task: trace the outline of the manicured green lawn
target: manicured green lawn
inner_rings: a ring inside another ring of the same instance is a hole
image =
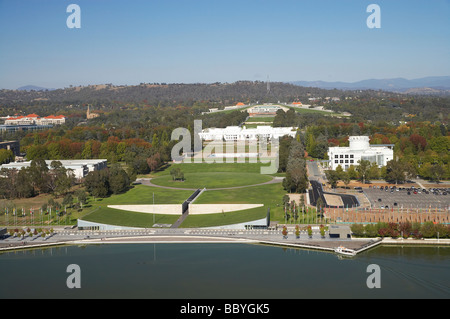
[[[259,184],[271,180],[272,176],[260,174],[261,163],[235,163],[211,164],[204,163],[200,164],[174,164],[173,166],[181,168],[186,178],[185,182],[172,182],[170,174],[170,166],[163,171],[157,173],[152,180],[157,185],[171,186],[175,183],[181,188],[205,188],[210,189],[204,192],[196,199],[195,204],[223,204],[234,203],[263,204],[265,206],[234,212],[200,215],[189,215],[180,227],[207,227],[240,223],[247,221],[257,220],[266,217],[267,209],[270,208],[271,220],[284,221],[284,212],[282,208],[282,199],[285,193],[281,183],[270,184],[223,190],[211,190],[212,188]],[[172,224],[181,216],[168,215],[148,214],[124,211],[108,208],[107,205],[146,204],[153,204],[153,193],[155,197],[155,204],[180,204],[192,194],[192,190],[165,189],[143,185],[136,185],[125,194],[116,195],[90,202],[92,211],[82,219],[101,223],[134,227],[151,227],[155,217],[155,223]]]
[[[275,117],[251,117],[245,122],[273,122]]]
[[[189,215],[182,224],[181,227],[187,228],[196,227],[208,227],[215,226],[228,225],[251,221],[261,219],[266,217],[267,212],[267,208],[263,207],[256,208],[234,212],[230,212],[214,214],[194,215]]]
[[[153,204],[153,195],[154,193],[155,204],[180,204],[186,200],[193,192],[189,190],[169,190],[155,187],[151,187],[144,185],[136,185],[126,193],[111,196],[103,199],[99,199],[91,203],[94,205],[108,206],[106,205],[124,205],[133,204],[137,205],[144,204]]]
[[[117,225],[129,227],[139,227],[150,228],[154,223],[167,224],[172,224],[180,217],[175,215],[167,215],[151,214],[132,212],[109,208],[104,206],[102,206],[90,214],[84,217],[83,220],[100,223],[112,225]]]
[[[327,116],[343,116],[343,115],[339,113],[331,112],[320,110],[300,108],[294,108],[294,110],[298,113],[312,113],[321,114]]]
[[[166,169],[153,174],[155,177],[163,175],[170,175],[170,170],[177,167],[181,169],[184,174],[189,173],[196,173],[219,172],[235,172],[256,173],[260,173],[260,168],[263,166],[270,166],[270,163],[182,163],[176,164],[168,165]]]
[[[227,214],[236,214],[236,216],[231,216],[227,217],[229,224],[240,223],[244,218],[248,218],[247,221],[264,218],[267,213],[267,209],[270,208],[271,220],[277,220],[281,222],[284,220],[284,212],[282,206],[282,199],[286,192],[284,191],[281,183],[275,183],[264,185],[244,188],[224,190],[212,190],[204,192],[195,202],[195,204],[224,204],[228,203],[243,204],[264,204],[264,207],[255,208]],[[188,216],[191,217],[198,217],[196,216]],[[183,222],[182,227],[185,227]]]
[[[222,190],[212,190],[205,192],[196,200],[195,204],[225,204],[229,203],[244,204],[268,204],[270,205],[282,203],[282,198],[286,192],[283,189],[281,183],[270,184],[250,187]]]
[[[173,181],[172,176],[166,175],[152,179],[152,183],[156,185],[180,188],[206,188],[208,189],[230,187],[259,184],[270,181],[273,177],[254,173],[232,172],[203,172],[201,173],[184,173],[185,179],[184,181]]]
[[[155,223],[173,224],[180,216],[155,214],[153,219],[153,214],[140,213],[120,210],[107,207],[109,205],[138,205],[153,204],[153,194],[155,204],[180,204],[186,200],[192,193],[192,191],[184,190],[170,190],[142,185],[136,185],[125,194],[112,195],[108,198],[93,200],[89,203],[91,206],[88,213],[81,218],[83,220],[107,224],[134,227],[152,227],[154,219]]]

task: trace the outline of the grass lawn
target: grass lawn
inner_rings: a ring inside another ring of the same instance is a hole
[[[286,192],[284,191],[281,183],[273,183],[275,184],[270,184],[244,188],[239,189],[219,190],[211,190],[203,193],[195,202],[195,204],[224,204],[228,203],[257,204],[263,204],[265,206],[226,214],[231,216],[226,216],[226,224],[231,224],[264,218],[267,213],[267,209],[270,208],[271,221],[284,221],[284,212],[282,206],[282,199]],[[196,216],[187,216],[186,223],[190,217],[200,218]],[[183,222],[182,227],[186,227]]]
[[[87,212],[82,218],[83,220],[100,223],[133,227],[151,227],[153,224],[153,214],[141,213],[119,210],[106,207],[109,205],[138,205],[153,204],[153,194],[155,204],[180,204],[186,200],[192,193],[192,191],[184,190],[170,190],[142,185],[136,185],[125,194],[111,195],[110,197],[90,201],[91,206]],[[155,214],[155,223],[164,223],[173,224],[180,216]]]
[[[169,190],[155,187],[151,187],[144,185],[136,185],[126,193],[116,195],[112,195],[109,197],[91,202],[92,206],[123,205],[132,205],[153,204],[153,195],[154,193],[155,204],[180,204],[190,196],[193,192],[188,190]]]
[[[224,172],[233,172],[256,173],[260,173],[260,168],[264,166],[270,166],[270,163],[181,163],[179,164],[170,164],[163,170],[153,173],[152,176],[170,175],[170,170],[176,167],[180,168],[182,172],[186,175],[186,173],[191,173]]]
[[[223,190],[212,190],[214,188],[253,185],[270,181],[273,175],[260,175],[260,168],[269,164],[255,163],[213,163],[188,164],[184,163],[169,165],[164,169],[151,175],[155,184],[167,186],[176,185],[181,188],[205,188],[209,189],[196,199],[195,204],[227,204],[231,203],[256,204],[261,204],[265,206],[236,212],[229,212],[221,214],[190,215],[180,227],[207,227],[240,223],[264,218],[269,207],[272,221],[284,222],[284,211],[282,207],[282,198],[286,193],[283,189],[282,184],[278,183]],[[69,210],[70,215],[62,217],[60,224],[75,224],[78,218],[94,222],[132,227],[150,227],[155,223],[172,224],[180,217],[176,215],[169,215],[149,214],[118,210],[106,207],[110,205],[139,205],[152,204],[154,199],[154,204],[180,204],[192,194],[192,190],[172,189],[166,189],[137,184],[124,194],[112,195],[106,198],[88,198],[88,202],[81,211]],[[38,208],[48,201],[50,195],[14,201],[15,206],[19,208],[24,207],[25,211],[32,207]],[[185,173],[186,182],[172,182],[170,174],[171,166],[178,167]],[[57,219],[52,216],[52,225],[58,225]],[[32,225],[29,221],[19,225]],[[44,217],[44,223],[47,219],[48,215]]]
[[[257,128],[259,126],[271,126],[271,123],[267,123],[265,124],[245,124],[245,127],[249,129],[252,128]]]
[[[167,215],[151,214],[125,211],[109,208],[105,206],[101,206],[90,214],[84,217],[83,220],[100,223],[113,225],[117,225],[131,227],[138,227],[151,228],[154,223],[168,224],[172,224],[180,217],[173,215]]]
[[[275,184],[270,184],[251,187],[222,190],[210,190],[202,194],[195,202],[197,204],[225,204],[229,203],[244,204],[260,204],[271,205],[271,206],[282,203],[282,198],[286,192],[283,189],[281,183],[273,183]]]
[[[196,227],[208,227],[215,226],[228,225],[240,223],[255,220],[261,219],[266,217],[267,212],[267,208],[263,207],[256,208],[234,212],[230,212],[214,214],[189,215],[182,224],[181,227],[187,228]]]
[[[195,200],[195,204],[222,204],[235,203],[264,204],[263,207],[221,214],[189,215],[180,227],[207,227],[240,223],[264,218],[269,207],[271,214],[271,220],[284,221],[284,212],[282,208],[282,199],[285,193],[280,183],[225,190],[208,190]],[[191,195],[192,191],[186,190],[164,189],[142,185],[137,185],[125,194],[115,195],[92,203],[91,214],[82,219],[109,224],[139,227],[151,227],[153,223],[153,214],[147,214],[123,211],[107,208],[106,205],[135,204],[151,204],[153,193],[155,193],[155,204],[180,204]],[[181,188],[192,188],[203,187],[200,183],[206,182],[206,188],[217,187],[227,187],[254,184],[270,180],[270,176],[258,174],[261,164],[177,164],[185,174],[186,182],[171,182],[170,167],[158,173],[152,181],[156,184],[167,186],[171,183],[179,183]],[[155,214],[155,222],[171,224],[180,216]],[[192,185],[187,184],[190,177]]]
[[[327,116],[345,116],[339,113],[331,112],[320,110],[311,109],[301,108],[294,108],[294,110],[298,113],[314,113],[321,114]]]
[[[255,173],[233,172],[206,172],[202,173],[184,173],[185,179],[184,181],[173,181],[171,175],[165,175],[152,179],[152,183],[156,185],[180,188],[208,188],[206,189],[229,187],[251,185],[258,184],[270,181],[273,177]]]
[[[275,117],[251,117],[245,122],[273,122]]]

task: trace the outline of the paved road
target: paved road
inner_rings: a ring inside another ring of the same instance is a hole
[[[309,178],[315,180],[319,180],[320,178],[320,173],[317,162],[313,162],[309,161],[307,163],[308,168],[308,172]]]
[[[316,203],[319,198],[321,198],[324,204],[325,202],[326,206],[326,207],[337,208],[341,208],[342,206],[334,206],[328,205],[325,198],[323,194],[329,194],[341,197],[343,204],[343,207],[349,207],[347,208],[355,207],[359,206],[359,205],[358,201],[354,195],[334,193],[323,192],[322,186],[318,181],[312,180],[310,181],[312,188],[309,193],[310,195],[310,201],[311,205],[316,206]]]
[[[310,239],[305,230],[300,233],[300,238],[296,238],[293,232],[293,224],[288,233],[288,238],[282,238],[281,229],[275,229],[245,230],[239,229],[235,230],[225,229],[204,229],[194,228],[188,229],[158,228],[100,231],[93,230],[61,229],[55,230],[55,234],[46,239],[38,236],[27,237],[23,240],[16,237],[10,237],[0,241],[0,248],[6,249],[42,247],[46,245],[112,243],[155,243],[178,242],[230,242],[267,243],[279,245],[297,245],[298,247],[331,250],[340,245],[344,245],[349,248],[357,249],[372,242],[369,240],[334,239],[327,236],[324,239],[316,229]]]

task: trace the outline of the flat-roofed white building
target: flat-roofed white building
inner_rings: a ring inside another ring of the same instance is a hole
[[[60,162],[66,169],[70,169],[74,174],[75,178],[80,179],[85,177],[89,172],[103,169],[107,167],[107,159],[96,159],[88,160],[81,159],[79,160],[55,160]],[[19,170],[23,167],[29,167],[32,161],[27,161],[25,162],[15,162],[7,164],[0,165],[0,170],[4,168],[7,169],[15,169]],[[46,160],[45,162],[49,168],[53,160]]]
[[[273,127],[265,125],[261,126],[257,126],[256,128],[250,128],[235,126],[229,126],[225,128],[208,128],[203,130],[199,135],[202,140],[209,141],[217,140],[220,141],[255,141],[259,139],[276,139],[286,135],[290,136],[295,137],[298,128],[292,127]]]
[[[290,110],[286,107],[282,107],[279,105],[265,104],[263,105],[257,105],[250,108],[246,111],[248,112],[250,117],[254,117],[275,116],[277,111],[281,109],[281,110],[286,111]]]
[[[330,147],[328,151],[329,167],[334,170],[340,165],[345,171],[352,165],[356,166],[359,165],[358,161],[363,160],[367,160],[373,163],[375,162],[380,167],[385,166],[388,162],[394,158],[392,145],[370,145],[368,136],[349,136],[349,147]]]

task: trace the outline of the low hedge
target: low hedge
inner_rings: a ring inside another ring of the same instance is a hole
[[[437,238],[439,233],[439,238],[450,238],[450,225],[444,224],[434,224],[433,222],[417,223],[404,222],[396,223],[393,222],[387,223],[380,222],[375,224],[351,224],[351,230],[354,237],[388,237],[397,238],[401,237],[406,238],[412,237],[417,239],[424,238]]]

